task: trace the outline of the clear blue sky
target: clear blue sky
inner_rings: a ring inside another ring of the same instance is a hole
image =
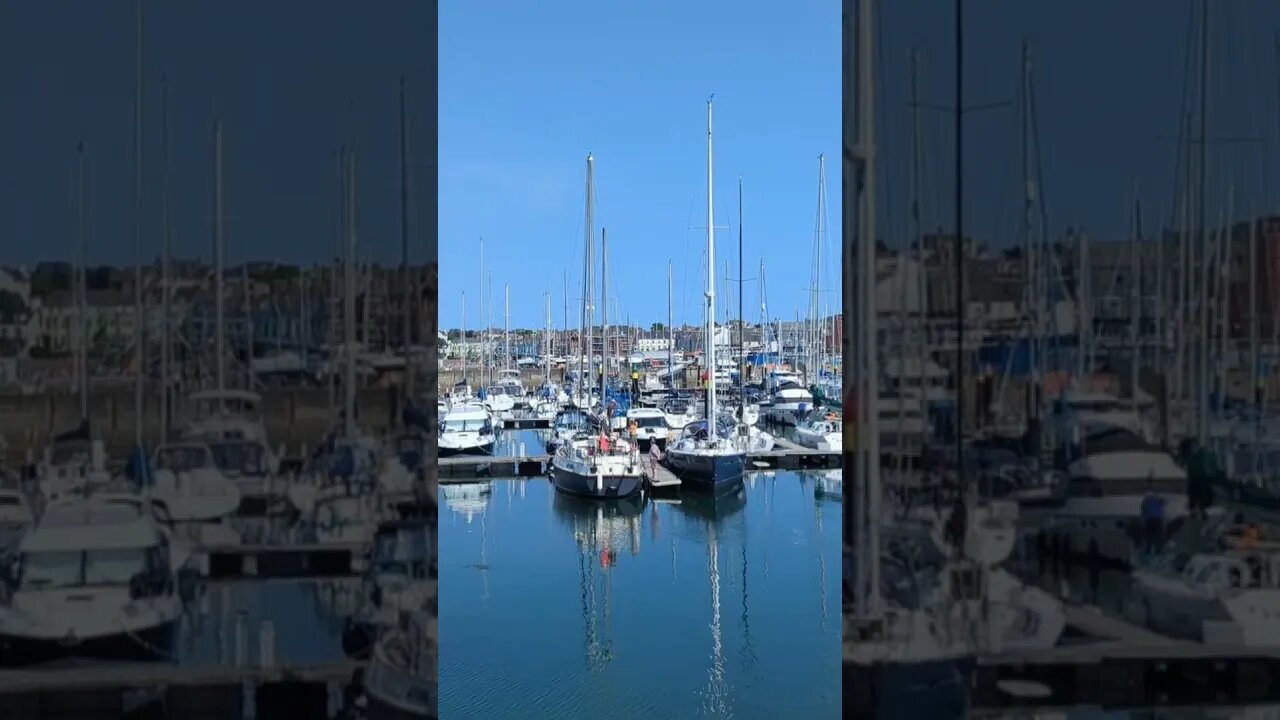
[[[544,326],[543,292],[551,290],[554,324],[564,325],[563,271],[568,270],[571,326],[579,318],[584,216],[585,156],[594,153],[598,223],[609,231],[611,312],[629,315],[634,325],[666,321],[666,261],[675,261],[675,322],[699,323],[705,272],[705,99],[715,92],[716,226],[737,225],[737,177],[743,176],[747,319],[759,317],[755,280],[760,257],[765,257],[769,312],[789,319],[806,307],[817,213],[818,154],[827,157],[829,248],[837,253],[840,221],[840,5],[833,0],[606,3],[574,1],[533,3],[511,1],[495,3],[443,2],[440,17],[440,327],[458,328],[464,289],[469,327],[478,328],[479,237],[485,237],[485,269],[493,271],[494,327],[502,327],[503,285],[511,283],[511,327]],[[717,276],[727,259],[736,278],[736,230],[717,230]],[[840,266],[831,262],[826,283],[835,291]]]
[[[1016,100],[1020,78],[1020,46],[1024,37],[1031,42],[1045,177],[1044,195],[1052,233],[1061,233],[1067,226],[1082,227],[1094,238],[1115,238],[1127,232],[1134,183],[1144,203],[1147,229],[1173,214],[1175,138],[1184,109],[1183,88],[1190,11],[1201,0],[1042,0],[1010,3],[1004,0],[966,0],[966,104],[979,105]],[[1280,4],[1271,0],[1210,1],[1210,138],[1261,138],[1262,143],[1209,145],[1208,193],[1211,224],[1225,211],[1228,187],[1235,186],[1235,218],[1276,209],[1278,147],[1280,74],[1273,43],[1280,28]],[[933,0],[881,1],[882,160],[890,182],[882,190],[882,228],[893,228],[891,242],[905,233],[910,132],[908,53],[916,46],[922,55],[922,101],[950,107],[954,96],[953,2]],[[997,247],[1015,242],[1022,202],[1017,106],[970,114],[966,131],[966,231]],[[924,111],[926,190],[923,200],[926,227],[953,228],[953,117],[948,112]]]
[[[366,256],[389,262],[399,259],[398,84],[401,74],[407,79],[417,214],[427,219],[435,195],[430,149],[435,141],[434,1],[392,0],[355,4],[331,0],[308,2],[146,2],[144,38],[144,241],[148,259],[160,253],[160,76],[168,75],[171,124],[174,249],[183,258],[211,255],[212,124],[216,116],[223,120],[227,258],[241,260],[322,261],[333,256],[336,240],[334,202],[337,189],[334,149],[352,140],[358,151],[360,235]],[[70,257],[74,216],[70,198],[77,141],[87,143],[91,213],[90,263],[132,263],[137,257],[133,244],[134,1],[51,0],[36,2],[0,2],[0,226],[0,263],[15,264]],[[422,222],[413,237],[414,258],[424,257],[431,222]]]

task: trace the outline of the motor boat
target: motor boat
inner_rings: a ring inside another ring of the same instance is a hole
[[[655,408],[633,407],[626,412],[626,419],[628,423],[635,422],[637,427],[636,440],[641,451],[647,451],[650,443],[657,442],[660,448],[665,447],[669,436],[670,429],[667,424],[667,417],[662,411]]]
[[[440,423],[438,450],[440,456],[445,457],[464,454],[479,455],[492,455],[496,439],[496,434],[493,416],[485,406],[470,403],[453,406]]]
[[[208,521],[228,516],[236,512],[241,502],[241,489],[225,476],[214,461],[213,452],[205,442],[183,441],[160,446],[153,455],[150,493],[165,503],[176,521]]]
[[[351,615],[343,635],[343,647],[348,657],[366,657],[380,631],[394,627],[400,614],[424,608],[435,594],[437,576],[435,531],[429,524],[419,519],[384,522],[378,525],[367,559],[368,565],[362,584],[361,602]]]
[[[800,421],[796,424],[795,435],[796,440],[800,445],[818,450],[829,450],[840,451],[842,447],[842,430],[837,416],[832,412],[823,417]]]
[[[547,445],[547,452],[554,454],[560,445],[571,440],[581,434],[588,434],[594,432],[598,426],[598,420],[588,412],[579,408],[570,406],[562,409],[555,415],[551,425],[551,433]]]
[[[437,619],[434,606],[430,611],[424,610],[402,614],[398,625],[382,634],[374,646],[364,677],[363,685],[368,704],[365,715],[368,720],[418,720],[435,717],[438,693],[437,674]]]
[[[794,375],[775,372],[772,396],[768,411],[768,418],[774,422],[786,425],[794,425],[806,416],[814,406],[813,395],[800,384],[799,380]]]
[[[15,551],[5,558],[3,580],[0,586],[0,642],[7,658],[20,658],[26,661],[72,656],[118,659],[160,659],[169,657],[182,607],[171,546],[150,513],[124,506],[89,501],[57,503],[46,508],[38,523],[20,541]]]

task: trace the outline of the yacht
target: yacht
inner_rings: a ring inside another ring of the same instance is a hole
[[[686,426],[674,441],[669,442],[665,455],[666,462],[689,488],[718,492],[722,490],[731,489],[742,482],[745,471],[745,452],[733,425],[721,419],[714,434],[708,428],[708,421],[700,420]]]
[[[253,392],[234,390],[214,390],[194,393],[189,397],[189,403],[194,409],[194,416],[181,433],[186,438],[238,438],[266,443],[266,434],[261,410],[262,402],[261,396]]]
[[[368,720],[421,720],[435,717],[437,705],[437,619],[434,607],[401,615],[398,625],[382,634],[374,646],[363,680],[364,689],[368,704],[365,715]]]
[[[667,418],[664,412],[655,408],[633,407],[627,411],[626,416],[628,424],[633,421],[637,424],[637,431],[636,440],[641,451],[647,451],[650,444],[656,442],[661,448],[666,446],[670,429],[667,424]]]
[[[1130,598],[1130,608],[1147,627],[1158,632],[1199,642],[1213,643],[1213,637],[1206,637],[1206,626],[1212,622],[1232,622],[1239,630],[1239,643],[1252,647],[1280,647],[1280,629],[1274,619],[1280,611],[1280,547],[1275,542],[1254,548],[1233,548],[1217,552],[1196,553],[1189,556],[1166,556],[1166,564],[1159,567],[1135,570]]]
[[[746,454],[745,444],[733,424],[722,423],[717,411],[715,382],[707,387],[706,421],[688,424],[674,442],[669,442],[665,455],[667,464],[682,481],[682,486],[698,490],[709,490],[718,495],[722,492],[741,488],[745,470]],[[707,172],[708,184],[706,241],[708,259],[714,259],[714,217],[711,188],[713,179],[712,142],[712,104],[708,99],[707,110]],[[717,368],[714,323],[707,323],[705,367]],[[707,318],[715,318],[714,263],[709,261],[707,269]]]
[[[506,385],[497,384],[487,387],[483,401],[484,406],[497,418],[504,419],[512,417],[512,413],[516,403],[516,397],[510,394],[510,390]]]
[[[698,412],[693,402],[689,397],[674,396],[661,401],[658,407],[665,417],[669,429],[681,429],[698,418]]]
[[[448,396],[448,400],[450,405],[467,403],[473,399],[473,395],[469,381],[465,380],[455,383]]]
[[[77,428],[54,437],[36,467],[37,484],[44,498],[50,500],[70,496],[82,495],[94,486],[109,482],[112,477],[106,466],[107,459],[102,440],[94,438],[88,421],[84,421]]]
[[[1187,474],[1168,453],[1122,428],[1095,434],[1089,439],[1086,456],[1068,463],[1064,481],[1059,484],[1057,498],[1024,508],[1030,523],[1064,544],[1067,551],[1076,554],[1087,553],[1115,563],[1132,564],[1141,537],[1140,510],[1148,485],[1165,498],[1165,522],[1171,530],[1187,518],[1188,508],[1185,495]],[[1211,508],[1210,513],[1221,513],[1221,508]]]
[[[214,461],[212,450],[204,443],[192,441],[164,444],[156,450],[152,463],[152,495],[165,502],[175,521],[208,521],[228,516],[237,511],[241,501],[240,488],[225,476]]]
[[[127,506],[87,501],[57,503],[47,508],[37,524],[20,541],[14,553],[5,558],[3,586],[0,590],[0,639],[8,656],[35,660],[72,655],[116,659],[166,659],[172,651],[174,631],[182,611],[170,544],[150,514]]]
[[[575,407],[566,407],[557,412],[552,421],[550,438],[547,443],[547,451],[554,454],[560,445],[571,440],[578,435],[592,433],[598,426],[598,420],[586,411]]]
[[[344,650],[349,657],[366,657],[381,630],[394,627],[401,612],[410,612],[425,607],[436,591],[437,570],[434,531],[426,522],[417,519],[384,522],[378,525],[368,557],[368,565],[362,584],[361,602],[350,617],[342,639]]]
[[[796,425],[814,406],[813,395],[801,385],[799,379],[792,374],[775,372],[771,402],[768,412],[769,419],[776,423],[787,425]]]
[[[551,477],[557,491],[582,497],[608,499],[627,497],[640,492],[643,483],[642,468],[638,449],[624,439],[610,439],[605,449],[600,448],[597,438],[583,434],[575,439],[561,443],[552,460]]]
[[[824,417],[801,421],[796,425],[795,434],[796,441],[801,445],[818,450],[829,450],[840,451],[842,447],[842,431],[838,416],[834,413],[829,413]]]
[[[453,406],[440,422],[438,449],[439,455],[443,457],[463,454],[488,455],[493,453],[496,437],[493,418],[488,409],[478,404],[470,403]]]
[[[511,369],[507,369],[498,371],[495,385],[504,386],[508,395],[518,401],[523,400],[526,394],[526,390],[521,379],[521,374],[519,370]]]

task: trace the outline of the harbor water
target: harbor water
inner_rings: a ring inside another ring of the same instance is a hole
[[[740,491],[712,503],[706,496],[643,497],[601,504],[560,495],[546,478],[495,478],[480,482],[440,485],[445,507],[440,525],[441,614],[448,619],[441,636],[440,718],[544,718],[626,720],[646,718],[837,718],[841,699],[838,657],[841,505],[832,480],[821,473],[750,473]]]

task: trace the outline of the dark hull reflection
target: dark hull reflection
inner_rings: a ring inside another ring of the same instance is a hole
[[[739,483],[737,486],[715,495],[709,495],[698,493],[681,493],[680,502],[674,505],[678,511],[696,517],[708,520],[718,521],[740,512],[745,508],[747,500],[747,488]]]

